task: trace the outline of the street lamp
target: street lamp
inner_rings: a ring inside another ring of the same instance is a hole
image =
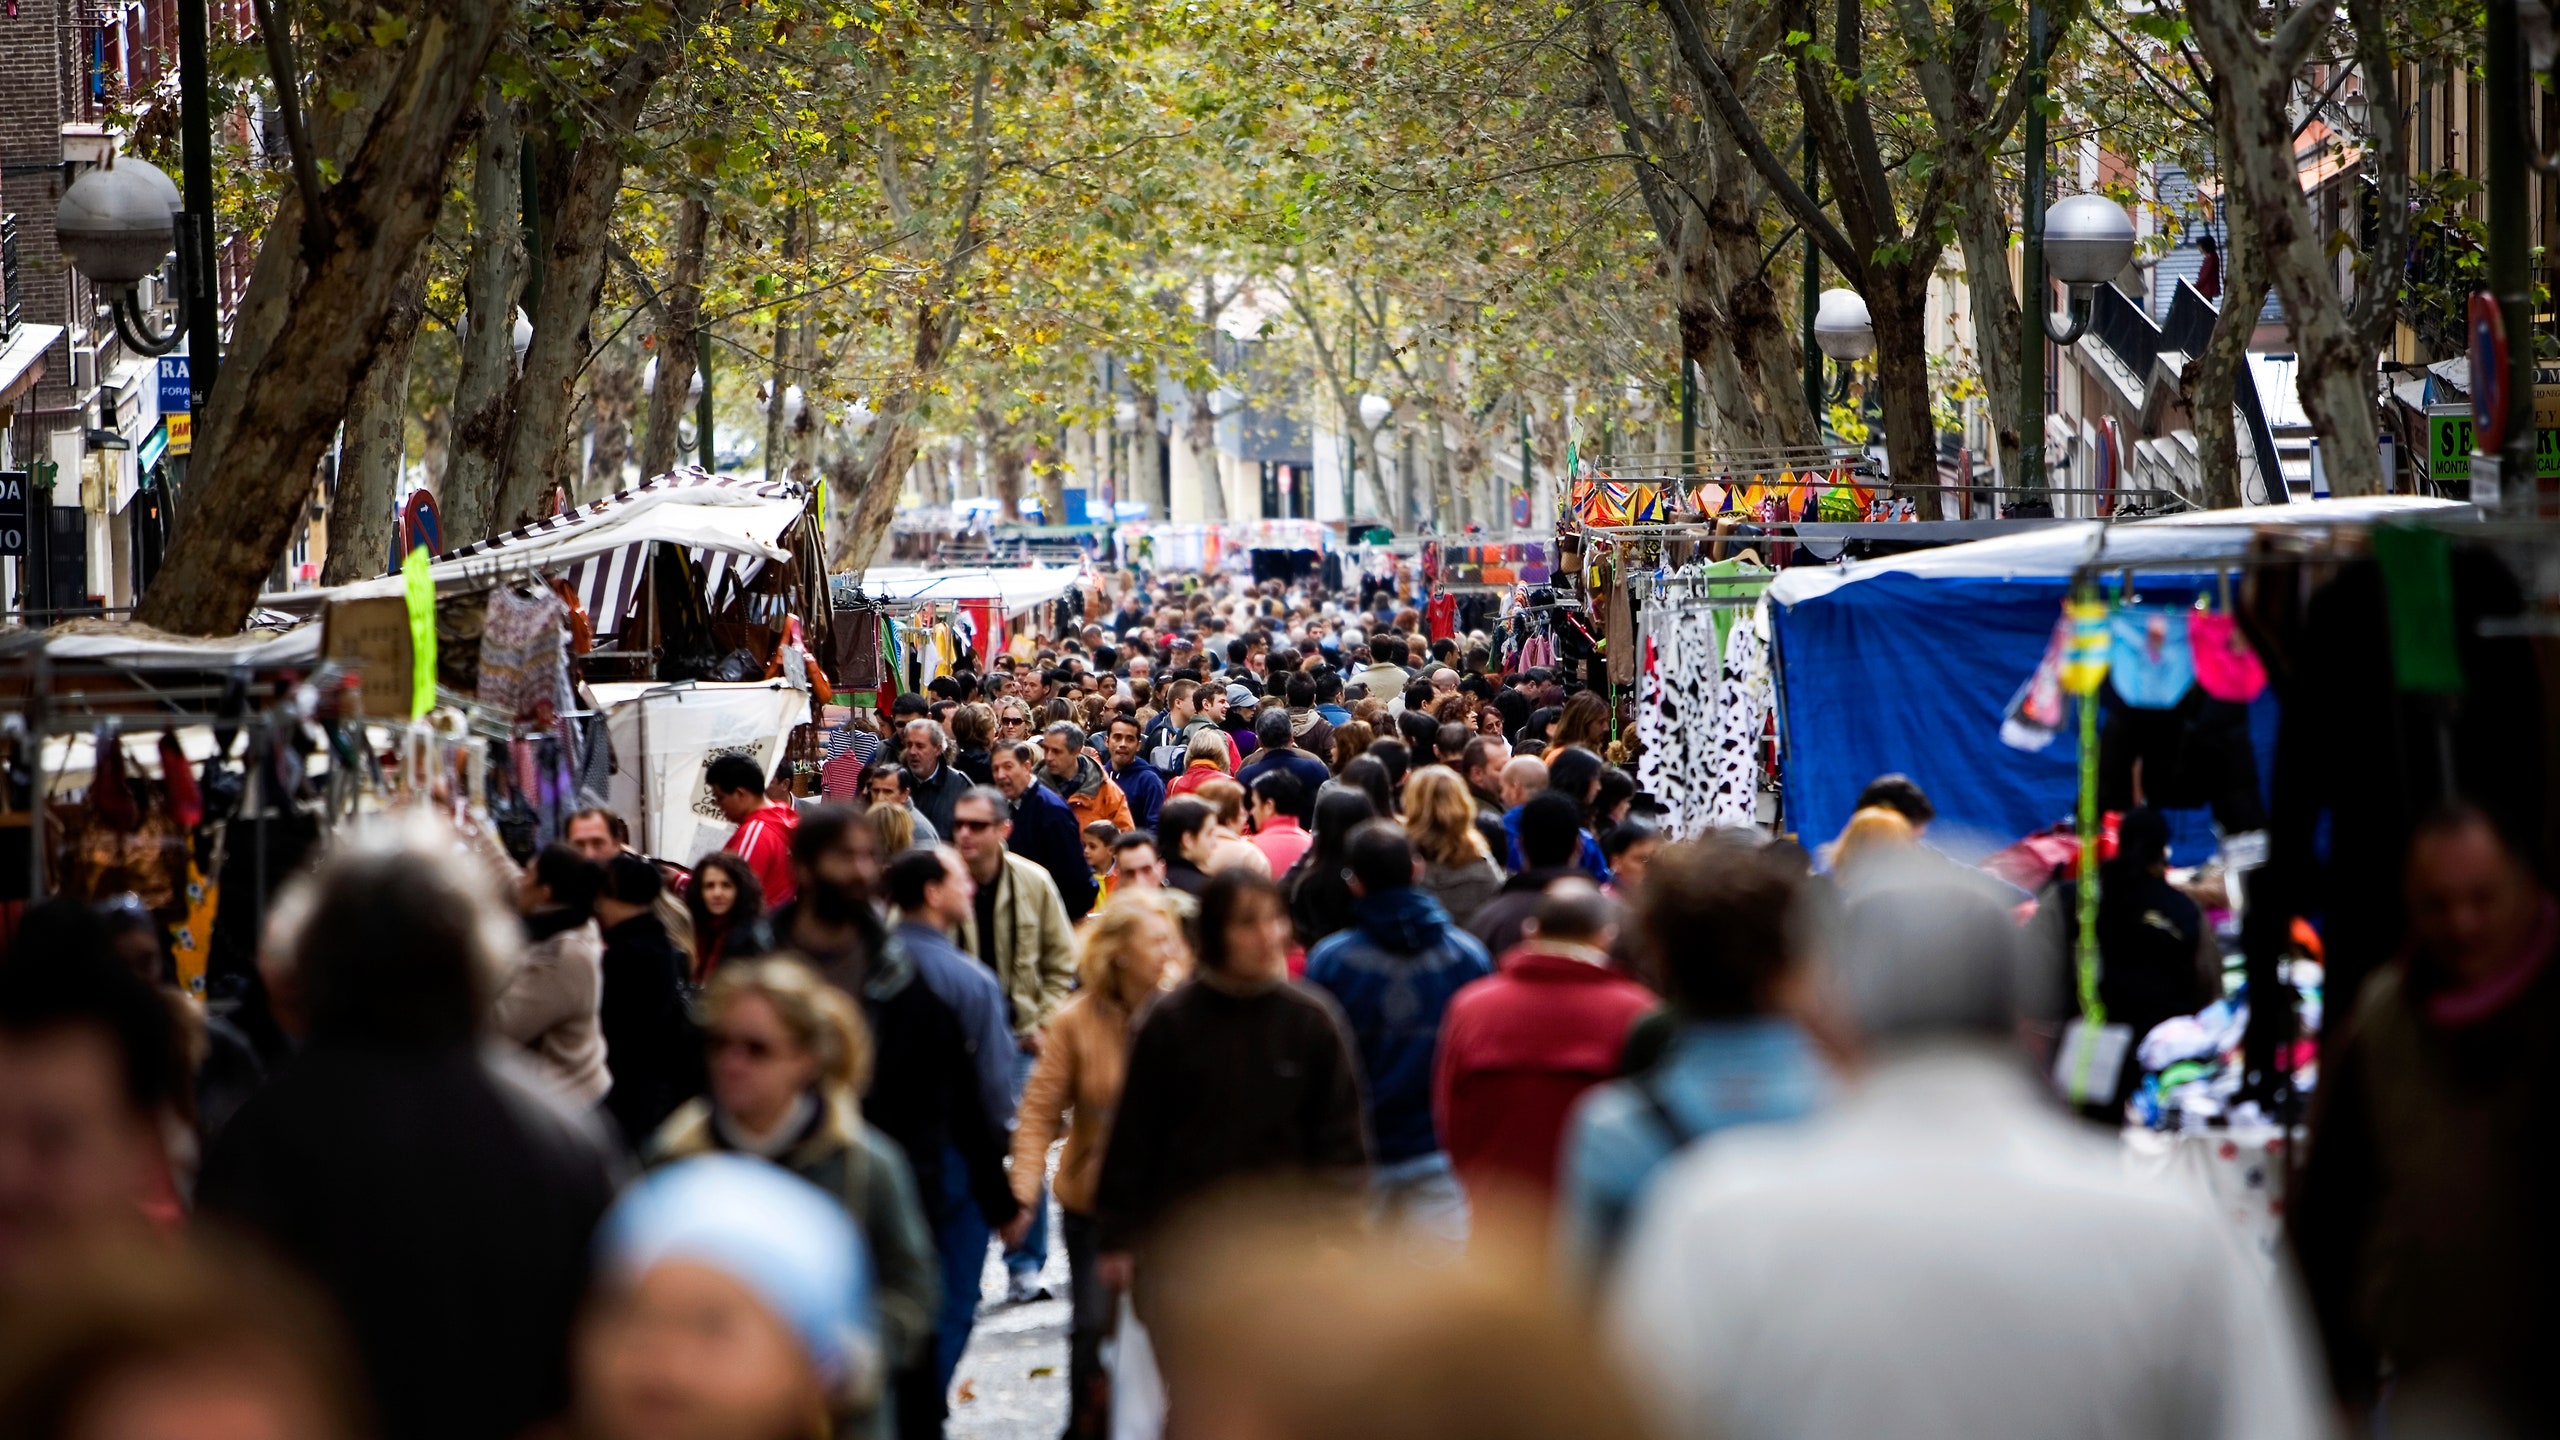
[[[1834,404],[1846,398],[1851,365],[1873,353],[1876,338],[1870,309],[1857,290],[1833,287],[1821,293],[1813,325],[1814,339],[1821,352],[1842,366],[1831,398]]]
[[[2045,213],[2042,230],[2042,253],[2047,274],[2069,286],[2069,315],[2066,319],[2044,309],[2042,295],[2035,297],[2048,335],[2056,345],[2071,346],[2083,336],[2092,314],[2094,286],[2112,280],[2132,262],[2135,246],[2133,219],[2120,205],[2096,193],[2071,196],[2051,206]]]
[[[1359,418],[1366,429],[1373,431],[1383,426],[1393,414],[1394,404],[1385,397],[1371,393],[1362,396],[1358,403]]]
[[[173,251],[179,255],[181,296],[189,292],[184,280],[185,251],[177,245],[176,213],[181,203],[176,184],[155,165],[127,156],[87,170],[67,188],[57,207],[56,230],[60,245],[75,270],[109,293],[117,331],[128,348],[152,357],[169,353],[187,332],[185,306],[178,307],[172,328],[164,334],[153,333],[135,290],[141,280],[158,272]]]

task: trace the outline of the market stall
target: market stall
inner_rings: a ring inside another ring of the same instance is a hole
[[[745,754],[769,774],[785,754],[794,731],[811,720],[809,691],[778,680],[740,683],[697,682],[663,685],[646,682],[598,683],[589,687],[617,757],[631,757],[613,768],[606,801],[633,826],[633,844],[645,854],[690,866],[705,852],[720,847],[734,827],[721,813],[703,777],[712,761],[726,755]]]
[[[1768,637],[1774,648],[1777,703],[1785,734],[1785,826],[1810,839],[1828,839],[1846,822],[1859,790],[1879,773],[1906,772],[1926,789],[1940,813],[1931,840],[1959,854],[1979,854],[2052,824],[2072,811],[2078,756],[2070,735],[2034,751],[2000,744],[2007,705],[2044,656],[2073,576],[2089,568],[2134,572],[2136,592],[2165,602],[2191,602],[2202,589],[2227,610],[2222,579],[2245,561],[2254,537],[2271,529],[2299,535],[2391,517],[2468,510],[2448,502],[2407,496],[2196,513],[2132,522],[2071,521],[1999,538],[1842,566],[1788,568],[1770,585]],[[2274,715],[2263,708],[2249,722],[2261,750],[2272,745]]]

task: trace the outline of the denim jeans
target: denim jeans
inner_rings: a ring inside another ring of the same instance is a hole
[[[1371,1179],[1372,1217],[1390,1226],[1408,1231],[1415,1238],[1463,1246],[1469,1234],[1471,1216],[1467,1199],[1445,1152],[1435,1152],[1373,1167]]]
[[[967,1164],[954,1146],[946,1145],[943,1162],[943,1201],[935,1228],[935,1241],[941,1262],[944,1296],[935,1336],[935,1359],[940,1385],[945,1397],[972,1332],[981,1295],[986,1257],[992,1231],[970,1190]]]
[[[1033,1203],[1033,1220],[1020,1245],[1005,1251],[1005,1264],[1010,1275],[1036,1277],[1045,1264],[1050,1244],[1048,1195],[1044,1180]],[[1013,1098],[1018,1112],[1023,1093],[1036,1060],[1034,1055],[1016,1050],[1013,1077]]]

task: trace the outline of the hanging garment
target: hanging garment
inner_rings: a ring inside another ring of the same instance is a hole
[[[491,592],[480,647],[479,699],[483,704],[511,717],[547,726],[559,712],[572,708],[564,689],[568,612],[558,597],[546,588],[529,592],[514,586],[501,586]]]
[[[1713,746],[1708,765],[1708,825],[1717,828],[1747,827],[1757,824],[1758,751],[1771,700],[1772,680],[1767,643],[1761,630],[1767,623],[1767,605],[1764,599],[1746,623],[1736,625],[1727,647],[1715,697]]]
[[[835,612],[832,636],[835,650],[834,667],[838,683],[849,690],[875,690],[883,684],[880,615],[870,608],[842,608]]]
[[[111,831],[129,835],[140,827],[142,816],[141,806],[128,778],[120,736],[112,726],[102,723],[93,730],[93,775],[88,794],[89,809],[96,819]]]
[[[1646,607],[1642,628],[1647,656],[1638,717],[1638,783],[1661,806],[1660,824],[1671,839],[1690,839],[1711,825],[1710,795],[1716,695],[1720,674],[1719,653],[1714,643],[1718,616],[1724,613],[1692,600],[1685,603],[1665,597]]]
[[[2188,615],[2184,610],[2145,606],[2125,606],[2116,610],[2109,620],[2111,636],[2110,671],[2118,695],[2128,704],[2143,709],[2164,710],[2174,707],[2193,685],[2194,672],[2187,632]]]
[[[2068,616],[2059,617],[2039,665],[2006,706],[2000,733],[2003,743],[2023,751],[2040,752],[2049,746],[2065,725],[2066,711],[2062,675],[2072,627]]]
[[[2214,699],[2244,704],[2254,700],[2266,688],[2267,678],[2262,662],[2240,631],[2234,616],[2227,613],[2197,612],[2187,617],[2187,632],[2196,684]]]
[[[1612,687],[1632,684],[1635,679],[1635,630],[1630,583],[1613,579],[1608,588],[1605,641],[1602,653],[1605,657],[1607,683]]]
[[[1429,640],[1451,639],[1455,635],[1456,607],[1455,597],[1444,591],[1431,596],[1426,608],[1426,618]]]
[[[163,732],[158,743],[165,797],[170,815],[180,827],[191,830],[204,820],[204,805],[189,763],[174,732]]]

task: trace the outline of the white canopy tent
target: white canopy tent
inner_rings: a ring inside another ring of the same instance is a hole
[[[2069,576],[2085,565],[2134,564],[2192,559],[2201,564],[2241,557],[2257,531],[2367,524],[2396,517],[2477,518],[2476,509],[2460,502],[2422,497],[2385,496],[2204,511],[2116,523],[2094,520],[2044,526],[2022,533],[1834,567],[1797,567],[1784,570],[1768,589],[1770,600],[1788,607],[1882,575],[1901,575],[1921,579],[2021,579]],[[1880,538],[1890,538],[1888,526],[1878,526]]]
[[[710,760],[725,754],[746,754],[770,775],[794,728],[810,719],[809,694],[778,679],[764,682],[659,684],[654,682],[596,683],[589,687],[606,719],[617,762],[608,797],[617,812],[635,821],[637,847],[649,855],[688,865],[726,840],[732,828],[714,805],[703,777]]]
[[[1019,568],[976,568],[937,570],[914,567],[876,567],[861,573],[860,584],[865,594],[878,599],[908,602],[930,601],[1001,600],[1009,615],[1018,615],[1062,596],[1079,582],[1083,572],[1075,566],[1038,566]]]

